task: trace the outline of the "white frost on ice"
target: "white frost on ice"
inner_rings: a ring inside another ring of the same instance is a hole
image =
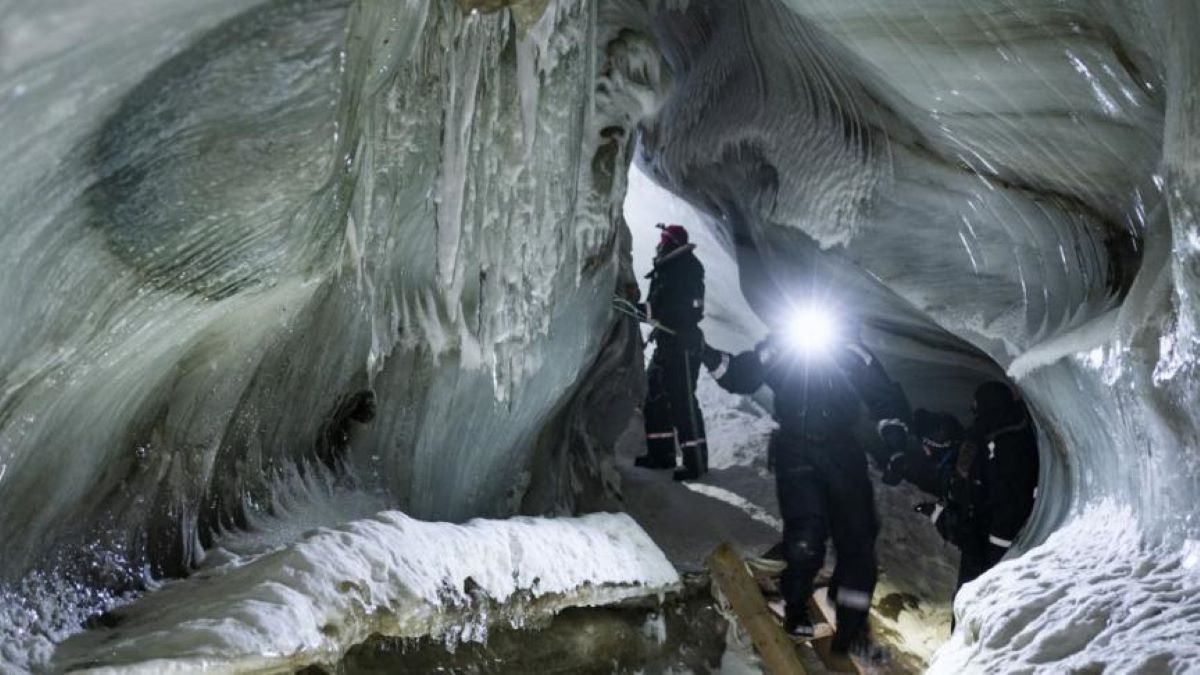
[[[376,633],[397,637],[440,636],[449,641],[483,639],[490,624],[504,622],[519,625],[530,618],[552,614],[566,607],[613,603],[630,597],[667,592],[679,583],[678,573],[640,527],[624,514],[597,514],[569,519],[474,520],[462,525],[418,521],[399,512],[389,511],[337,527],[317,529],[293,545],[253,559],[239,559],[171,584],[118,611],[116,628],[91,630],[66,641],[54,656],[53,669],[86,667],[155,673],[213,668],[276,668],[335,661],[347,648]]]
[[[643,635],[648,638],[653,640],[660,645],[665,644],[667,639],[667,629],[664,617],[661,613],[655,613],[647,617],[643,627]]]
[[[1025,672],[1030,673],[1097,672],[1143,673],[1200,672],[1200,570],[1188,564],[1195,550],[1193,544],[1146,544],[1144,528],[1128,509],[1109,502],[1093,507],[1061,528],[1042,545],[1019,558],[1001,563],[984,577],[962,588],[957,604],[960,626],[949,643],[938,653],[929,671],[935,673]]]

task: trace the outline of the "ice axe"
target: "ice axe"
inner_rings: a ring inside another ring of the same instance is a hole
[[[667,327],[661,323],[647,316],[633,303],[619,296],[614,296],[612,302],[613,308],[617,311],[622,313],[665,333],[671,335],[676,335],[675,331]]]

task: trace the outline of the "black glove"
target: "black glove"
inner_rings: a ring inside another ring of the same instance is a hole
[[[712,371],[719,367],[724,355],[721,351],[714,349],[706,343],[702,347],[701,360],[704,366],[710,371]]]
[[[905,452],[907,444],[907,433],[903,427],[898,424],[892,423],[882,427],[879,433],[884,443],[892,455]]]
[[[892,486],[899,485],[902,481],[905,475],[907,466],[907,458],[903,452],[897,452],[889,458],[886,465],[883,470],[881,480],[886,485]]]
[[[703,334],[699,328],[678,333],[678,338],[685,349],[693,354],[701,354],[706,346]]]

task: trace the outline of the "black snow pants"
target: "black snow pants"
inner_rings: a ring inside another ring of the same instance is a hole
[[[964,585],[976,579],[989,569],[992,565],[987,557],[986,549],[982,541],[959,547],[961,554],[955,593]]]
[[[676,437],[683,455],[685,469],[699,473],[707,472],[708,458],[703,417],[695,395],[695,391],[701,364],[700,355],[689,352],[680,341],[670,335],[658,335],[656,339],[656,346],[647,370],[648,386],[644,409],[645,425],[648,455],[655,465],[666,467],[675,465],[676,458],[675,449]]]
[[[824,564],[827,538],[832,537],[837,559],[828,597],[835,602],[838,627],[834,647],[844,651],[854,639],[865,634],[870,604],[877,578],[875,548],[878,526],[872,489],[862,452],[852,440],[829,444],[780,440],[776,450],[776,482],[779,506],[784,523],[784,554],[787,565],[781,579],[781,588],[787,607],[807,611],[807,602],[813,592],[814,579]]]
[[[959,590],[966,584],[976,579],[988,570],[992,565],[987,557],[986,534],[982,535],[969,526],[963,528],[968,530],[965,534],[961,535],[957,543],[960,550],[960,560],[954,598],[956,598]],[[956,613],[952,613],[951,630],[956,627]]]

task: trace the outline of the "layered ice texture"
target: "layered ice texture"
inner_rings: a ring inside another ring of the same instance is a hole
[[[264,569],[311,545],[384,547],[388,536],[424,531],[407,517],[453,521],[523,512],[566,513],[611,490],[610,449],[640,394],[636,331],[609,311],[613,289],[632,283],[620,209],[630,157],[651,179],[691,203],[726,262],[709,271],[712,305],[733,309],[710,338],[726,349],[749,345],[797,300],[815,294],[861,326],[918,404],[964,412],[971,388],[1004,370],[1015,378],[1042,431],[1043,488],[1033,520],[1017,547],[1025,556],[1003,564],[964,592],[958,631],[933,668],[943,670],[1188,669],[1200,621],[1194,592],[1200,523],[1200,6],[1177,0],[450,0],[15,1],[0,8],[0,560],[5,629],[55,642],[151,579],[180,573],[209,556],[214,579]],[[253,540],[257,567],[220,566],[210,557]],[[50,663],[50,651],[4,655],[11,663]]]
[[[9,3],[4,7],[0,85],[6,174],[0,193],[0,536],[4,543],[0,566],[8,632],[60,636],[153,578],[175,575],[200,562],[215,543],[246,530],[287,543],[300,532],[394,508],[415,518],[460,521],[477,516],[570,512],[576,499],[606,492],[603,458],[608,415],[627,420],[639,393],[638,369],[622,356],[636,345],[636,331],[609,314],[620,271],[618,214],[625,173],[628,116],[610,116],[596,89],[602,62],[595,5],[558,1],[516,24],[509,15],[468,12],[451,2],[350,3],[339,0],[86,3]]]
[[[91,630],[67,641],[54,652],[53,670],[92,668],[148,673],[245,670],[283,672],[314,663],[336,664],[346,649],[376,634],[403,638],[433,636],[451,645],[462,640],[483,640],[492,625],[530,625],[566,607],[610,604],[634,597],[664,593],[678,587],[680,577],[655,544],[627,515],[596,514],[577,519],[518,518],[500,521],[474,520],[462,525],[416,521],[399,512],[387,512],[307,534],[294,544],[257,556],[228,555],[185,580],[173,582],[109,616],[111,629]]]
[[[1200,13],[1192,4],[1163,2],[876,2],[793,0],[785,2],[699,2],[657,14],[649,24],[673,79],[658,113],[645,121],[639,161],[657,181],[707,212],[740,266],[742,292],[765,323],[782,323],[790,304],[815,295],[932,364],[982,354],[1014,376],[1042,431],[1043,476],[1037,509],[1017,551],[1035,549],[1027,558],[1002,565],[963,597],[959,632],[933,668],[946,672],[1094,667],[1188,669],[1195,638],[1176,640],[1196,629],[1200,607],[1186,590],[1196,583],[1189,552],[1198,533],[1197,376],[1197,170],[1196,28]],[[950,408],[943,389],[925,380],[917,370],[900,376],[915,404]],[[1109,550],[1098,556],[1093,539],[1107,530]],[[1120,592],[1121,597],[1101,602],[1093,594]],[[1169,607],[1171,620],[1153,620]]]
[[[314,0],[255,4],[154,3],[133,20],[96,26],[86,41],[51,28],[108,19],[109,9],[33,4],[9,9],[7,59],[27,58],[25,43],[60,40],[59,50],[7,68],[5,161],[21,168],[3,185],[3,426],[0,430],[0,526],[7,540],[2,575],[9,580],[46,561],[59,543],[71,549],[88,540],[165,571],[187,563],[216,531],[243,524],[292,473],[337,473],[348,489],[380,494],[415,517],[456,519],[517,511],[527,493],[534,453],[550,464],[557,439],[538,439],[544,428],[571,424],[567,401],[609,337],[609,299],[616,285],[617,228],[608,211],[623,181],[620,138],[598,151],[610,122],[595,111],[594,10],[584,3],[556,3],[532,35],[501,16],[473,16],[448,3],[377,4]]]

